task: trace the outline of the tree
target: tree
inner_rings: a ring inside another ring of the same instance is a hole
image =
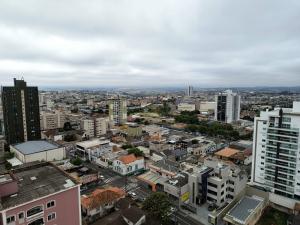
[[[190,142],[193,144],[198,144],[199,142],[199,140],[195,139],[194,139]]]
[[[134,147],[130,144],[125,144],[121,146],[123,147],[121,148],[126,149],[132,148]]]
[[[15,157],[15,153],[13,152],[6,152],[4,156],[4,160],[5,158],[6,160],[11,159]]]
[[[171,109],[165,101],[163,104],[164,105],[160,107],[159,106],[158,111],[161,116],[168,116],[171,110]]]
[[[142,208],[149,213],[149,215],[159,220],[164,224],[168,223],[169,218],[168,214],[169,215],[171,208],[171,204],[166,194],[161,192],[156,192],[154,193],[153,193],[144,201],[143,206]]]
[[[128,154],[135,154],[136,157],[141,156],[145,155],[144,154],[140,149],[133,147],[135,148],[129,148],[128,150]]]
[[[5,162],[5,169],[7,170],[11,170],[12,168],[12,164],[9,162]]]
[[[63,129],[66,131],[72,130],[72,127],[70,122],[65,122],[64,125]]]
[[[82,161],[79,157],[75,157],[77,158],[71,160],[70,162],[74,165],[78,166],[82,164]]]

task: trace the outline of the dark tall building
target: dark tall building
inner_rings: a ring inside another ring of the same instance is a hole
[[[40,125],[39,100],[37,87],[27,87],[25,80],[20,80],[14,79],[14,86],[8,87],[2,87],[2,97],[3,113],[5,133],[6,139],[9,144],[13,144],[31,140],[37,140],[41,138]]]

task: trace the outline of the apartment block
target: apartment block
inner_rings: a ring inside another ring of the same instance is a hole
[[[107,119],[105,118],[100,117],[98,118],[95,117],[91,118],[81,119],[81,128],[85,133],[85,135],[91,138],[94,137],[99,137],[105,135],[107,131]]]
[[[2,87],[2,94],[3,114],[5,131],[6,139],[9,144],[13,144],[31,140],[37,140],[41,138],[40,125],[39,100],[37,87],[29,87],[24,80],[20,80],[14,79],[14,86],[10,86]]]
[[[52,129],[63,128],[66,121],[66,115],[63,113],[59,111],[54,111],[56,112],[41,112],[40,118],[40,122],[41,130],[47,130]]]
[[[127,103],[126,99],[120,97],[113,99],[109,100],[109,121],[114,125],[122,125],[127,122]]]
[[[254,136],[253,145],[253,157],[251,182],[255,185],[261,187],[270,192],[280,196],[283,196],[300,201],[300,158],[299,145],[300,113],[300,102],[293,102],[293,108],[276,108],[272,111],[262,111],[259,117],[255,118]]]
[[[231,123],[239,120],[240,118],[240,97],[238,94],[234,93],[230,90],[228,90],[215,96],[216,105],[215,112],[215,120],[222,122],[229,123]]]

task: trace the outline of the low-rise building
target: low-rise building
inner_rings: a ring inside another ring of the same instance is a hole
[[[177,106],[178,111],[182,112],[183,111],[195,111],[196,107],[194,103],[179,103]]]
[[[145,168],[144,158],[142,157],[137,157],[133,154],[129,154],[131,155],[126,155],[122,156],[117,159],[113,161],[113,170],[118,173],[122,175],[128,175],[136,173],[138,173],[144,170]]]
[[[80,190],[80,186],[77,182],[55,166],[47,162],[35,163],[27,164],[19,168],[12,171],[12,173],[0,174],[0,225],[35,225],[39,224],[48,225],[58,224],[69,225],[81,225]]]
[[[122,189],[115,187],[107,187],[109,188],[97,189],[90,194],[89,195],[85,195],[81,197],[81,203],[82,213],[84,217],[84,219],[88,221],[89,222],[106,215],[114,209],[115,205],[120,199],[125,197],[125,193]]]
[[[35,141],[29,141],[17,144],[11,145],[10,147],[10,151],[16,154],[14,156],[22,162],[25,163],[36,161],[50,161],[61,160],[65,158],[66,157],[65,148],[54,142],[52,142],[45,140],[37,140]]]
[[[76,144],[76,150],[77,154],[81,156],[82,158],[87,159],[93,162],[96,162],[98,158],[102,155],[112,151],[112,146],[109,140],[95,139],[91,139],[93,140],[90,140],[79,142]]]
[[[224,219],[225,223],[235,225],[254,225],[257,223],[261,216],[264,208],[264,199],[261,198],[257,196],[248,197],[250,196],[245,196],[227,213],[223,219]]]

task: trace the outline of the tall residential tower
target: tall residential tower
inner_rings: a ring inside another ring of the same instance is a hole
[[[28,87],[24,80],[20,80],[14,79],[14,86],[6,87],[2,87],[2,97],[3,111],[4,123],[6,139],[9,144],[13,144],[31,140],[36,140],[41,138],[40,125],[39,102],[38,91],[38,87]]]
[[[234,93],[230,90],[228,90],[215,96],[216,105],[215,112],[215,120],[222,122],[229,123],[231,123],[239,120],[240,118],[240,97],[238,94]]]
[[[109,121],[114,125],[121,125],[127,122],[127,102],[125,98],[117,97],[119,98],[111,99],[109,102]]]
[[[271,192],[278,195],[288,197],[296,200],[300,200],[300,147],[299,143],[300,137],[299,133],[300,125],[300,102],[293,102],[293,108],[275,108],[274,111],[261,111],[260,116],[255,118],[255,125],[254,129],[252,174],[251,179],[252,184],[262,187]]]

